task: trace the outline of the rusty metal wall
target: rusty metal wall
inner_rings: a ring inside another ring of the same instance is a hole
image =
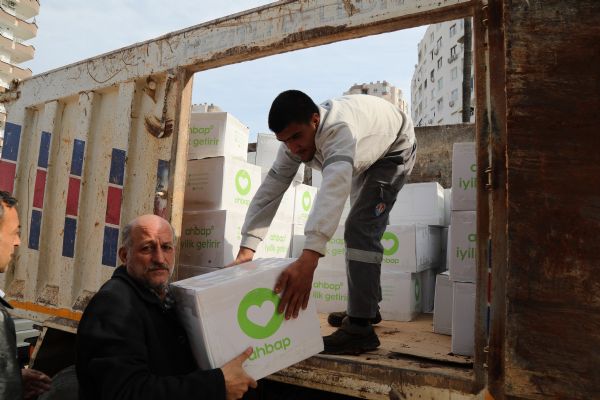
[[[505,269],[506,288],[505,393],[501,397],[518,398],[558,398],[581,399],[598,398],[600,393],[600,248],[598,237],[600,230],[600,56],[600,3],[596,0],[503,1],[505,46],[506,86],[506,137],[507,181],[499,183],[507,185],[507,218],[493,222],[506,228],[506,266],[497,258],[494,267]]]
[[[415,133],[418,144],[417,158],[413,170],[408,182],[438,182],[445,188],[451,188],[451,173],[452,151],[453,143],[458,142],[475,142],[475,128],[474,124],[456,124],[454,125],[445,125],[422,127],[415,127]]]

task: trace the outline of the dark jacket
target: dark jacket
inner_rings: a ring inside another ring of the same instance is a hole
[[[116,269],[111,279],[103,285],[87,306],[78,327],[76,368],[80,387],[80,399],[84,400],[185,399],[225,399],[224,377],[220,369],[200,371],[193,358],[185,331],[177,318],[173,308],[167,308],[153,292],[135,281],[127,274],[125,266]]]
[[[15,326],[13,321],[5,308],[12,308],[9,303],[0,297],[0,400],[19,400],[23,399],[21,374],[17,354]]]

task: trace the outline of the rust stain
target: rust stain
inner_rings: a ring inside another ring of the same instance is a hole
[[[25,281],[23,280],[19,280],[15,279],[11,284],[8,289],[7,292],[7,296],[11,298],[21,299],[24,298],[24,294],[23,294],[25,286]]]
[[[41,304],[48,305],[52,305],[56,306],[58,303],[58,298],[59,290],[58,286],[52,285],[46,285],[39,296],[36,301]]]
[[[78,297],[73,305],[73,310],[79,311],[83,311],[95,293],[85,290],[83,290],[83,291]]]
[[[342,0],[344,7],[345,10],[349,17],[350,17],[360,12],[357,7],[354,4],[353,5],[351,0]]]
[[[165,138],[170,136],[173,132],[173,119],[166,119],[164,123],[155,116],[151,115],[145,117],[144,122],[145,127],[148,133],[155,137],[160,138]]]
[[[156,102],[156,91],[157,85],[156,81],[153,80],[152,77],[148,77],[146,81],[146,86],[144,89],[144,93],[150,97],[153,101],[155,104]]]

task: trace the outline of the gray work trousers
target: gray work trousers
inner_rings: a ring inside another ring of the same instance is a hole
[[[380,282],[381,266],[383,255],[383,248],[381,240],[389,220],[389,214],[396,200],[397,195],[411,172],[415,162],[417,145],[416,141],[413,146],[405,150],[389,153],[377,161],[363,174],[352,182],[351,199],[351,209],[345,224],[344,238],[346,245],[346,267],[348,283],[348,297],[347,314],[352,317],[361,318],[373,318],[378,310],[382,295]]]

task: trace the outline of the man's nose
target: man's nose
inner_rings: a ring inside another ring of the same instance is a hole
[[[298,144],[294,143],[287,143],[288,148],[293,154],[297,154],[299,150],[299,148]]]
[[[14,243],[15,248],[16,247],[20,246],[21,242],[20,236],[17,235],[16,239]]]
[[[154,260],[153,261],[160,263],[165,263],[166,261],[166,255],[163,249],[162,249],[159,245],[153,253],[154,257],[153,256]]]

